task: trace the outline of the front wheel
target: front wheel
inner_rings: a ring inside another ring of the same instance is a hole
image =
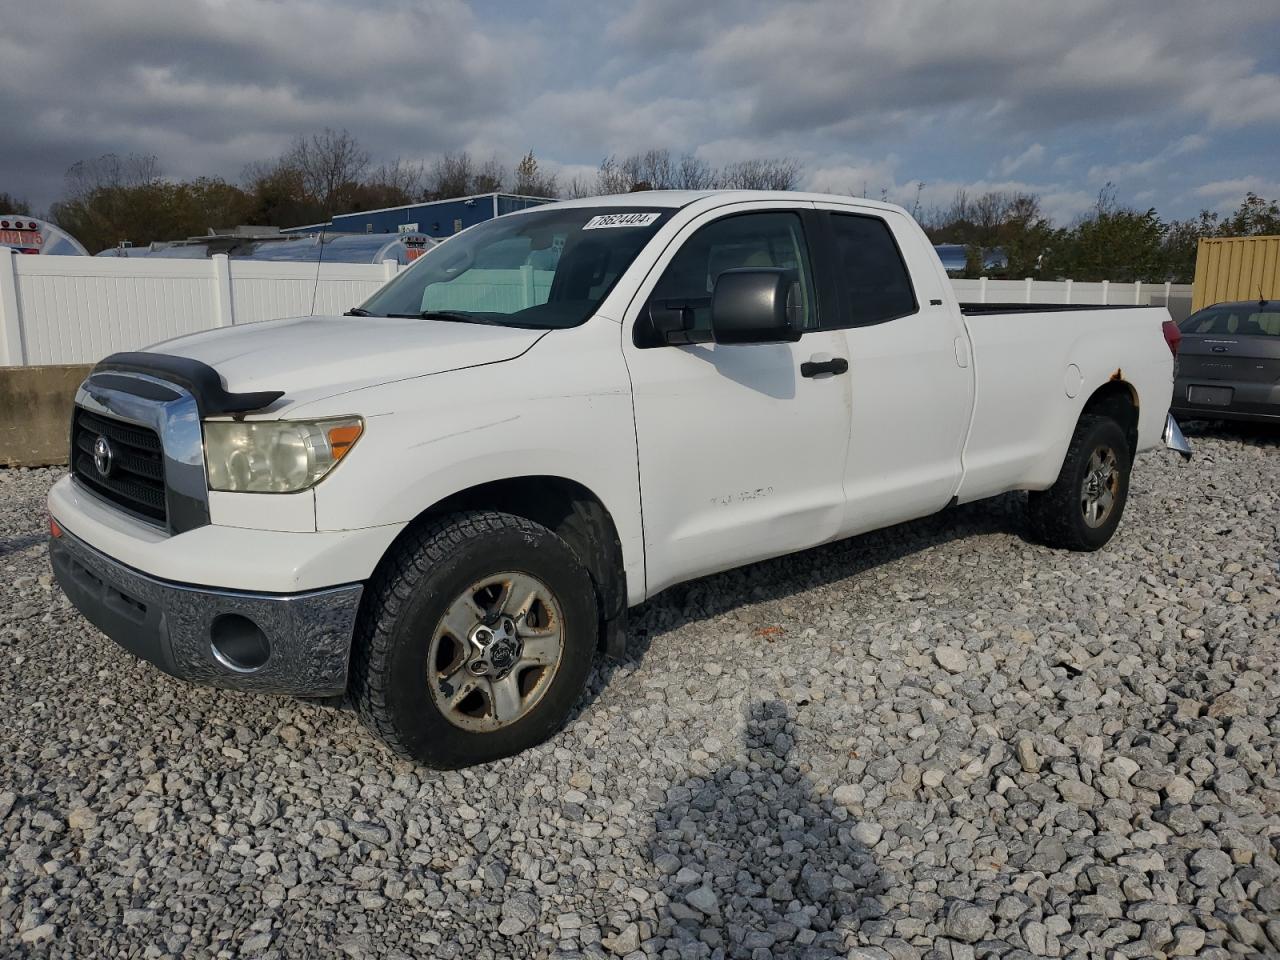
[[[395,548],[371,583],[355,638],[352,696],[364,721],[398,753],[436,768],[455,768],[500,759],[542,742],[561,727],[588,680],[598,631],[594,590],[588,573],[568,545],[547,528],[520,517],[488,510],[451,515],[411,535]]]
[[[1048,490],[1029,493],[1028,504],[1032,531],[1040,541],[1050,546],[1080,551],[1096,551],[1111,539],[1120,521],[1127,498],[1132,464],[1129,445],[1124,431],[1116,421],[1107,417],[1086,414],[1079,421],[1057,480]]]

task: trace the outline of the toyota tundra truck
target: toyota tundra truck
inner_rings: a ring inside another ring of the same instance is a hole
[[[1178,331],[1162,308],[960,304],[926,235],[900,207],[860,199],[801,193],[656,191],[548,204],[484,222],[439,244],[345,316],[306,316],[211,330],[103,359],[79,388],[70,425],[70,471],[50,491],[50,555],[58,583],[87,619],[126,650],[181,680],[251,691],[319,698],[347,695],[367,724],[397,753],[442,769],[490,761],[543,742],[563,724],[583,690],[595,655],[623,652],[627,609],[678,583],[1012,491],[1028,490],[1029,530],[1049,547],[1096,551],[1113,536],[1125,507],[1134,455],[1164,441],[1188,451],[1169,412]]]

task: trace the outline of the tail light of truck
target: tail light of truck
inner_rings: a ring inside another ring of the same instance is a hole
[[[1162,330],[1164,338],[1173,356],[1177,357],[1182,336],[1181,332],[1176,323],[1171,320],[1167,320],[1162,323]]]

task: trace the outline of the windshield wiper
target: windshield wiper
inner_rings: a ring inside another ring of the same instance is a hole
[[[369,311],[359,307],[354,307],[346,311],[344,315],[358,317],[367,317],[374,315]]]
[[[482,314],[477,314],[458,311],[450,311],[429,310],[414,314],[388,314],[389,317],[411,319],[436,320],[471,323],[490,325],[504,325],[499,321],[492,319]]]

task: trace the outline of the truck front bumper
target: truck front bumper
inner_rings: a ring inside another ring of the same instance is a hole
[[[346,690],[352,637],[363,586],[354,584],[292,594],[264,594],[191,586],[157,579],[120,563],[59,527],[48,541],[54,575],[70,600],[90,622],[128,652],[181,679],[219,687],[304,696],[333,696]]]

